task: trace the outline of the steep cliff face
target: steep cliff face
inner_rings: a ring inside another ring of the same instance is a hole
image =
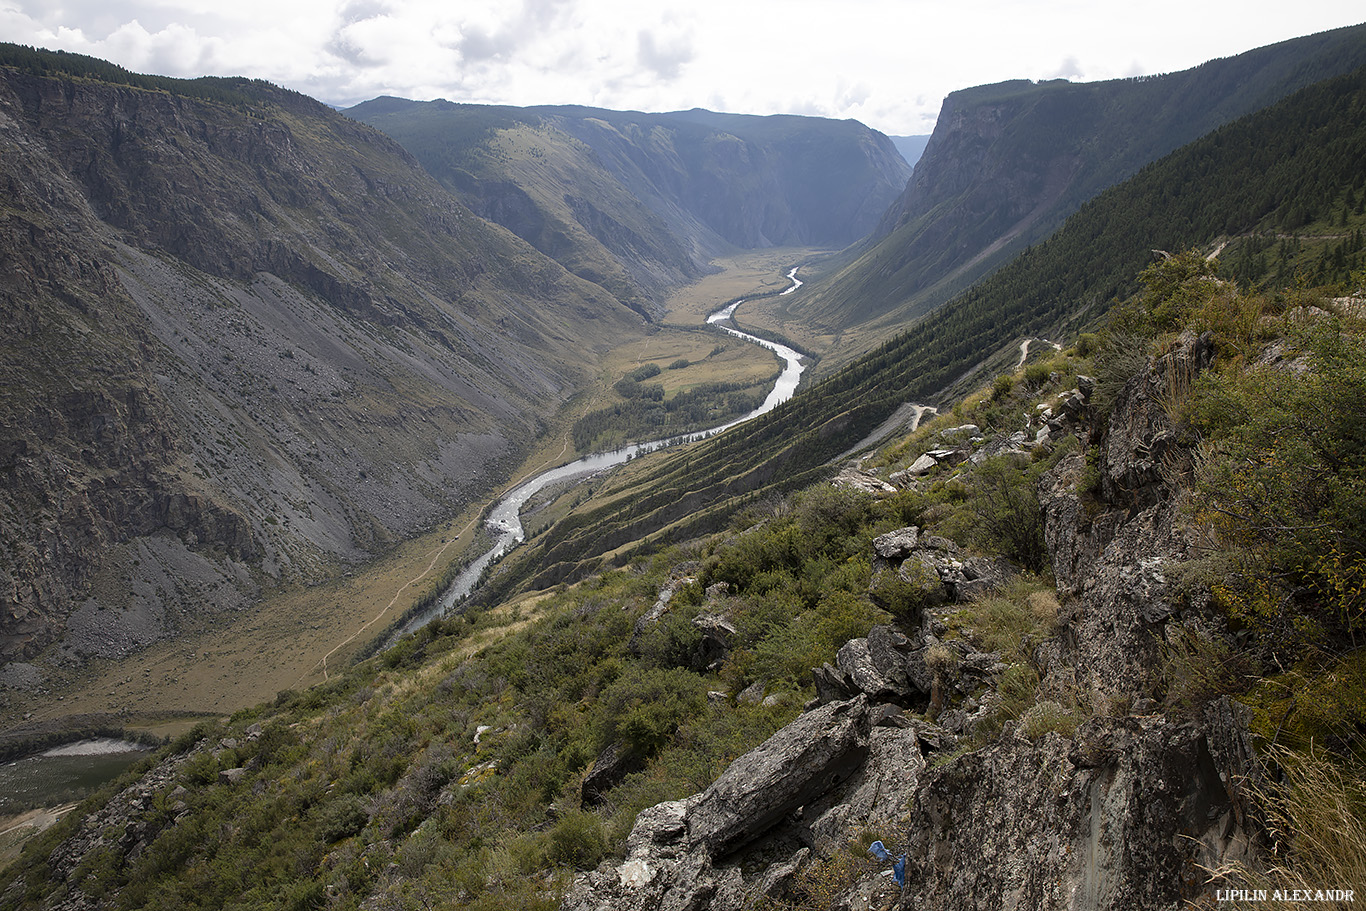
[[[628,113],[577,107],[506,108],[382,98],[351,108],[345,113],[388,132],[478,213],[509,228],[574,272],[648,311],[670,288],[703,274],[711,257],[724,249],[792,245],[842,247],[866,235],[904,186],[911,171],[888,138],[853,121],[837,122],[807,117],[726,115],[699,110],[661,114]]]
[[[1088,200],[1157,159],[1236,118],[1262,108],[1318,80],[1352,71],[1366,61],[1366,28],[1358,26],[1285,42],[1158,77],[1081,84],[1019,80],[955,91],[945,99],[935,130],[902,196],[890,206],[867,242],[849,252],[846,266],[786,306],[792,318],[835,329],[866,328],[860,350],[911,320],[924,315],[1054,230]]]
[[[1208,341],[1188,335],[1127,384],[1106,424],[1091,428],[1100,445],[1099,491],[1079,490],[1086,463],[1080,455],[1067,458],[1046,476],[1039,493],[1062,608],[1058,636],[1034,648],[1042,698],[1080,701],[1097,714],[1070,732],[1026,736],[1027,723],[1007,730],[996,744],[956,760],[923,777],[905,828],[913,867],[901,907],[988,908],[1018,903],[1037,908],[1175,908],[1207,891],[1208,871],[1254,852],[1258,837],[1245,785],[1261,774],[1246,729],[1246,712],[1225,698],[1207,705],[1194,717],[1164,709],[1152,696],[1162,691],[1163,647],[1190,626],[1219,629],[1199,594],[1178,589],[1171,568],[1192,553],[1192,534],[1180,519],[1182,446],[1164,408],[1173,377],[1193,378],[1212,361]]]
[[[6,189],[0,236],[6,266],[0,289],[6,336],[0,365],[4,439],[0,447],[0,530],[7,583],[0,593],[0,658],[34,654],[71,624],[68,654],[116,654],[174,630],[178,611],[231,609],[254,597],[262,580],[313,577],[327,564],[358,560],[460,506],[497,477],[499,466],[575,388],[594,352],[640,324],[639,317],[503,231],[471,215],[387,138],[301,97],[260,83],[230,82],[231,101],[0,67],[0,179]]]

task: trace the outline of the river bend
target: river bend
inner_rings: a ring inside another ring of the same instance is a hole
[[[549,485],[609,469],[643,453],[712,436],[766,413],[793,396],[803,371],[800,353],[785,345],[767,340],[725,325],[744,301],[740,300],[710,314],[705,321],[730,334],[773,351],[785,364],[769,395],[757,409],[737,419],[707,430],[654,441],[632,444],[612,451],[591,454],[533,477],[512,490],[495,504],[484,523],[497,535],[493,545],[462,570],[432,608],[412,618],[386,643],[386,647],[447,613],[461,600],[471,593],[487,567],[525,539],[525,532],[520,520],[521,510],[530,499]],[[787,275],[792,284],[780,294],[792,294],[804,283],[795,276],[799,267],[794,267]]]

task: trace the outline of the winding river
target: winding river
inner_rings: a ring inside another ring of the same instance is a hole
[[[526,538],[520,519],[521,510],[532,497],[550,485],[591,474],[622,464],[635,456],[662,448],[709,437],[768,412],[794,394],[804,368],[801,362],[801,354],[789,347],[746,333],[725,325],[744,301],[739,300],[709,315],[706,322],[730,334],[773,351],[786,363],[773,388],[760,406],[752,412],[715,428],[660,440],[629,445],[613,451],[591,454],[535,476],[509,492],[494,506],[486,520],[486,525],[497,533],[495,543],[462,571],[432,608],[412,618],[388,640],[386,648],[403,636],[446,614],[462,599],[471,593],[487,567]],[[792,294],[804,283],[795,276],[799,267],[794,267],[787,275],[792,284],[780,294]]]

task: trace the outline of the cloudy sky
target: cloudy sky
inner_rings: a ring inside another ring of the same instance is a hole
[[[176,76],[243,75],[269,80],[342,107],[380,95],[515,105],[569,103],[652,112],[700,107],[742,113],[793,113],[856,119],[892,135],[929,133],[946,92],[1010,78],[1094,80],[1173,71],[1286,39],[1366,20],[1359,0],[974,0],[455,0],[0,0],[0,40],[96,55],[138,72]]]

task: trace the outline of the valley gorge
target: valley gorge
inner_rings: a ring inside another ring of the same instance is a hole
[[[7,425],[28,432],[8,443],[10,522],[6,537],[21,548],[9,551],[5,646],[9,659],[36,653],[71,616],[86,624],[105,607],[137,618],[123,636],[91,630],[73,648],[88,651],[134,647],[169,631],[167,612],[189,603],[226,609],[256,597],[257,578],[312,578],[329,563],[361,559],[463,503],[497,477],[498,467],[570,393],[588,365],[576,348],[554,357],[555,344],[596,319],[638,332],[639,317],[466,213],[387,142],[302,98],[262,88],[254,102],[277,119],[257,122],[223,106],[124,88],[29,78],[7,70],[6,101],[10,178],[9,259],[8,319],[31,358],[9,363]],[[375,150],[371,169],[322,157],[339,133]],[[393,220],[386,238],[369,234],[377,217]],[[490,274],[497,275],[498,307],[489,307]],[[457,312],[439,301],[464,301]]]
[[[0,530],[6,574],[0,632],[0,749],[14,756],[80,730],[154,731],[169,741],[82,805],[51,810],[0,870],[0,909],[231,908],[894,909],[1267,907],[1241,890],[1310,889],[1345,908],[1363,870],[1317,842],[1323,824],[1360,835],[1361,650],[1360,399],[1366,394],[1364,32],[1356,26],[1125,84],[1005,83],[954,92],[914,173],[884,136],[849,120],[465,105],[380,98],[340,113],[268,82],[145,78],[88,59],[7,46],[0,58],[0,309],[7,329],[0,369]],[[601,438],[620,445],[673,437],[667,401],[704,389],[712,408],[763,399],[778,368],[770,355],[702,323],[711,312],[781,341],[807,371],[795,395],[724,433],[634,455],[585,480],[494,501]],[[526,543],[475,566],[463,601],[442,593],[501,527],[520,526]],[[179,711],[139,714],[132,696],[152,689]],[[581,418],[615,411],[629,419],[577,435]],[[400,615],[443,608],[401,635]],[[1079,154],[1104,136],[1121,151]]]

